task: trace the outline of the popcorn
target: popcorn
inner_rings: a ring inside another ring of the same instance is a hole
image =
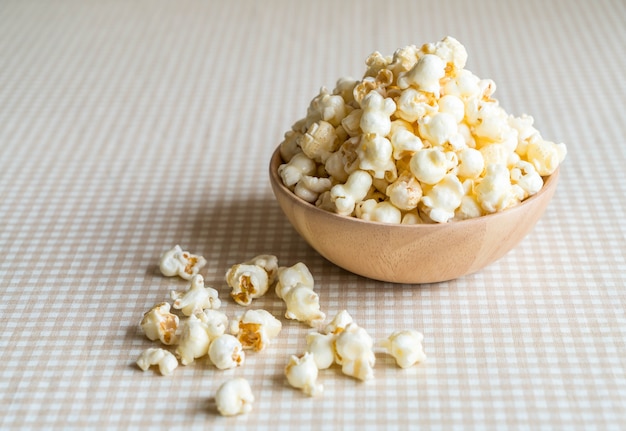
[[[306,156],[319,163],[324,163],[329,156],[338,149],[339,142],[335,128],[332,124],[326,121],[319,121],[311,125],[306,133],[301,138],[298,143]]]
[[[283,300],[287,306],[287,310],[285,314],[286,318],[300,321],[306,323],[310,326],[313,326],[325,319],[325,314],[320,311],[319,296],[313,291],[314,283],[313,277],[304,263],[300,262],[290,267],[281,267],[278,271],[278,281],[275,289],[277,296]]]
[[[361,219],[371,221],[375,221],[383,223],[387,223],[400,224],[402,216],[401,211],[390,202],[386,201],[378,202],[374,199],[368,199],[358,204],[356,208],[356,216]]]
[[[228,322],[228,317],[223,312],[216,310],[211,309],[207,309],[195,316],[206,325],[207,332],[211,340],[225,333]]]
[[[530,142],[527,147],[527,158],[529,162],[533,164],[538,174],[543,176],[552,174],[563,160],[567,152],[566,148],[564,144],[556,144],[552,142],[539,139],[537,139]]]
[[[227,381],[220,386],[216,392],[215,397],[215,403],[220,414],[224,416],[231,416],[249,413],[252,409],[252,404],[255,399],[248,381],[243,378],[234,378]]]
[[[148,370],[152,365],[158,365],[159,371],[164,376],[172,374],[173,370],[178,367],[178,362],[173,354],[168,351],[161,348],[149,348],[142,352],[142,353],[135,363],[144,371]]]
[[[396,167],[392,158],[393,150],[393,146],[389,140],[373,133],[362,135],[361,143],[356,152],[360,160],[359,169],[370,172],[374,178],[381,179],[389,176],[396,177]]]
[[[214,309],[220,308],[221,302],[218,297],[218,291],[210,287],[204,287],[204,278],[198,274],[191,279],[190,289],[184,292],[175,291],[171,291],[170,296],[174,301],[173,308],[181,310],[187,316],[198,313],[207,308]]]
[[[367,194],[372,184],[372,178],[369,173],[361,170],[357,170],[350,174],[345,184],[338,184],[332,187],[330,191],[330,196],[333,203],[335,204],[338,214],[346,215],[350,215],[354,210],[356,203],[362,201]]]
[[[386,188],[385,193],[389,198],[390,202],[398,209],[404,211],[409,211],[416,208],[422,197],[423,191],[419,181],[414,177],[412,173],[408,171],[404,171],[397,179]]]
[[[476,198],[482,209],[488,213],[492,213],[506,208],[513,205],[515,201],[515,196],[511,186],[509,170],[504,166],[496,164],[491,164],[486,167],[486,175],[482,180],[475,188]]]
[[[288,187],[292,188],[301,180],[304,175],[313,175],[316,170],[316,165],[314,161],[309,158],[303,153],[297,153],[288,162],[279,166],[278,173],[284,184]]]
[[[225,276],[227,283],[232,289],[230,294],[234,301],[241,305],[245,306],[250,305],[253,299],[263,296],[267,291],[269,287],[269,280],[267,272],[260,266],[252,264],[235,264],[227,272]]]
[[[441,181],[431,188],[427,190],[422,199],[422,208],[427,215],[435,222],[446,223],[454,217],[455,211],[462,203],[462,199],[465,194],[463,186],[458,177],[452,174],[447,174]]]
[[[383,97],[378,92],[372,91],[365,96],[361,102],[361,106],[362,112],[360,122],[360,128],[364,134],[375,134],[384,137],[390,132],[391,126],[391,122],[390,117],[396,109],[396,104],[392,99]]]
[[[329,334],[337,334],[345,330],[348,325],[354,322],[352,316],[345,310],[343,310],[338,313],[335,316],[331,321],[331,322],[324,327],[324,333]]]
[[[435,55],[429,54],[424,54],[418,61],[412,69],[406,72],[399,74],[398,81],[398,85],[402,90],[410,86],[427,93],[431,93],[437,96],[439,95],[440,87],[439,80],[445,76],[445,67],[446,65],[442,59]]]
[[[195,255],[183,250],[179,245],[177,245],[170,250],[165,252],[161,257],[159,266],[162,274],[166,276],[175,276],[177,275],[186,280],[189,280],[198,273],[201,268],[205,266],[207,262],[203,256]]]
[[[297,184],[294,189],[294,194],[304,200],[310,203],[314,203],[318,198],[320,194],[331,189],[332,185],[331,179],[327,178],[323,178],[305,175]]]
[[[287,310],[285,314],[286,318],[303,322],[312,327],[325,319],[325,314],[320,310],[319,297],[317,293],[310,287],[302,284],[298,284],[283,294],[283,299],[287,306]]]
[[[242,365],[245,360],[245,354],[243,351],[243,346],[237,338],[229,334],[223,334],[211,341],[208,350],[208,355],[210,360],[218,369],[222,370],[234,368]]]
[[[299,262],[290,267],[279,267],[277,273],[277,282],[275,290],[277,296],[282,299],[284,294],[289,290],[298,284],[302,284],[313,288],[314,284],[314,279],[308,267],[303,262]]]
[[[416,152],[410,162],[410,170],[417,179],[424,184],[431,185],[435,184],[442,180],[448,172],[456,166],[458,159],[457,153],[443,151],[440,146],[432,148],[427,148]]]
[[[318,375],[318,369],[313,355],[309,353],[306,353],[301,356],[292,355],[288,363],[285,368],[285,374],[289,384],[295,388],[301,389],[304,393],[310,396],[314,396],[320,394],[323,390],[323,385],[316,382]]]
[[[407,368],[425,360],[426,356],[423,350],[422,344],[423,338],[423,334],[414,330],[395,331],[386,339],[380,343],[381,347],[385,348],[388,354],[393,356],[398,366],[402,368]]]
[[[306,351],[312,355],[318,369],[327,369],[335,362],[334,343],[335,334],[332,333],[324,334],[314,332],[307,334],[306,339],[307,347]]]
[[[168,345],[176,344],[177,340],[177,331],[179,323],[179,317],[169,312],[171,308],[169,303],[163,302],[154,306],[152,309],[145,313],[140,324],[141,329],[150,340],[160,340],[163,344]]]
[[[286,165],[281,167],[280,175],[298,154],[313,163],[282,180],[298,197],[321,208],[344,216],[359,217],[364,214],[372,221],[400,223],[441,223],[477,217],[514,206],[540,190],[538,178],[552,174],[566,157],[566,147],[543,139],[533,125],[532,117],[525,115],[518,117],[508,114],[493,96],[497,85],[490,79],[481,79],[465,68],[468,53],[459,41],[449,36],[437,42],[399,48],[391,57],[374,52],[366,61],[367,68],[361,80],[340,79],[332,95],[323,88],[308,108],[306,117],[295,124],[280,145]],[[491,163],[505,168],[511,177],[508,185],[498,176],[499,192],[489,191],[497,178],[487,168]],[[433,202],[433,193],[437,194],[452,185],[455,192],[445,205]],[[386,215],[395,215],[378,219],[368,216],[383,201]],[[464,187],[464,193],[460,198],[457,184],[472,180],[472,187]],[[534,166],[533,172],[524,164],[518,165],[520,161]],[[401,211],[400,217],[392,210],[391,205]],[[295,165],[305,166],[306,162],[300,159]],[[443,178],[454,175],[458,181]],[[443,180],[445,186],[435,187]],[[402,175],[402,180],[390,187]]]
[[[200,358],[207,354],[211,340],[211,334],[207,325],[200,320],[193,314],[183,321],[181,334],[179,340],[175,353],[179,357],[181,364],[186,365],[193,363],[196,358]]]
[[[373,369],[375,362],[375,356],[373,352],[373,341],[366,331],[355,323],[349,323],[344,330],[336,335],[335,342],[335,361],[342,366],[342,372],[347,375],[362,380],[368,380],[374,377]]]
[[[282,328],[281,322],[268,312],[262,309],[256,310],[248,310],[231,325],[231,333],[236,336],[242,345],[243,349],[251,349],[255,351],[260,351],[266,348],[270,344],[270,340],[278,335]]]

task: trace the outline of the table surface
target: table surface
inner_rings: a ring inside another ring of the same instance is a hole
[[[3,292],[0,310],[5,329],[0,341],[1,429],[203,429],[318,429],[331,425],[338,429],[624,429],[626,422],[626,173],[625,3],[621,0],[500,2],[496,1],[251,1],[23,1],[0,2],[0,285]],[[273,150],[322,85],[332,88],[340,76],[362,77],[365,58],[374,50],[388,55],[401,46],[437,41],[449,33],[469,50],[468,70],[498,83],[497,98],[510,114],[531,114],[544,137],[569,146],[556,194],[542,220],[516,248],[481,272],[437,285],[396,285],[364,279],[336,267],[313,251],[288,224],[272,195],[266,170]],[[134,361],[145,348],[156,345],[142,335],[137,324],[146,310],[188,284],[184,280],[163,277],[158,270],[159,255],[177,243],[209,261],[202,271],[207,284],[218,290],[227,316],[243,311],[229,297],[223,274],[230,266],[261,253],[276,254],[282,267],[303,261],[313,273],[323,310],[330,316],[345,308],[376,341],[396,330],[412,328],[423,332],[427,362],[401,371],[390,357],[378,352],[374,380],[362,384],[333,368],[319,372],[325,393],[312,399],[287,385],[282,371],[290,355],[303,352],[308,326],[284,319],[284,307],[272,292],[253,303],[281,318],[284,328],[266,351],[248,354],[244,367],[220,372],[204,360],[177,368],[171,377],[139,370]],[[236,375],[249,380],[256,398],[253,411],[243,417],[219,417],[212,399],[219,384]]]

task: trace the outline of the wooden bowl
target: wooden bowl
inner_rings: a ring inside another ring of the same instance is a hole
[[[457,278],[480,270],[503,256],[519,243],[530,231],[543,214],[556,189],[559,174],[558,170],[545,179],[545,184],[540,191],[517,206],[504,211],[477,218],[443,224],[396,225],[365,221],[357,218],[341,216],[321,209],[299,198],[282,183],[276,171],[282,162],[278,148],[272,156],[269,169],[272,189],[282,210],[295,229],[310,246],[329,261],[350,272],[372,279],[389,282],[414,284],[440,282]]]

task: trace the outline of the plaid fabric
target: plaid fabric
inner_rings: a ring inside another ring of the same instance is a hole
[[[0,314],[5,328],[0,339],[1,429],[243,429],[266,430],[323,429],[623,429],[626,423],[626,264],[625,83],[626,8],[623,1],[386,1],[228,1],[23,1],[0,3],[0,251]],[[468,69],[499,84],[496,96],[511,114],[530,113],[545,138],[566,143],[569,151],[555,198],[534,231],[505,257],[476,274],[445,283],[416,286],[387,284],[364,279],[335,267],[307,246],[288,224],[274,200],[266,175],[270,155],[292,123],[301,117],[320,86],[332,87],[340,76],[362,77],[365,57],[375,50],[388,55],[399,47],[439,40],[448,33],[460,40],[469,51]],[[187,283],[159,275],[159,254],[177,244],[206,258],[205,282],[219,291],[229,318],[244,310],[229,299],[224,274],[230,266],[262,253],[276,254],[282,266],[304,261],[313,273],[323,310],[330,316],[346,308],[376,341],[401,328],[422,330],[428,361],[403,371],[377,349],[376,378],[364,384],[342,375],[337,367],[319,372],[325,393],[314,400],[288,386],[282,373],[290,355],[303,352],[308,327],[283,318],[284,306],[272,291],[252,305],[282,318],[283,330],[266,351],[248,354],[244,367],[220,372],[204,360],[178,368],[170,378],[142,371],[134,364],[142,350],[153,345],[137,327],[144,312]],[[218,386],[233,375],[248,378],[257,399],[252,413],[227,419],[217,414],[212,398]]]

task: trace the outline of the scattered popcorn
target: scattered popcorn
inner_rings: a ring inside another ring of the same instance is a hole
[[[324,320],[326,316],[320,309],[319,298],[318,294],[308,285],[298,284],[283,294],[283,300],[287,306],[287,310],[285,314],[286,318],[303,322],[313,327]]]
[[[161,256],[160,265],[160,270],[163,275],[168,276],[175,276],[177,275],[186,280],[189,280],[198,273],[201,268],[205,266],[207,262],[203,256],[195,255],[183,250],[178,244],[174,248],[166,252]]]
[[[243,351],[243,346],[237,338],[229,334],[223,334],[212,340],[208,349],[209,360],[219,369],[222,370],[234,368],[243,365],[245,358],[245,354]]]
[[[386,339],[381,342],[381,346],[387,350],[388,354],[394,357],[398,366],[402,368],[407,368],[417,363],[424,361],[426,357],[422,346],[423,334],[414,330],[395,331]]]
[[[270,344],[270,340],[278,335],[282,328],[282,323],[266,310],[260,309],[256,310],[248,310],[231,325],[231,333],[238,338],[244,349],[251,349],[255,351],[260,351],[266,348]]]
[[[172,374],[173,370],[178,367],[178,362],[173,354],[168,351],[161,348],[149,348],[142,352],[142,353],[135,363],[144,371],[148,370],[152,365],[158,365],[159,371],[164,376]]]
[[[306,351],[311,354],[314,358],[315,363],[318,369],[327,369],[335,362],[334,344],[333,346],[335,334],[332,333],[324,334],[314,332],[308,334],[306,337],[307,349]]]
[[[359,217],[377,222],[415,224],[420,223],[442,223],[477,217],[512,207],[540,191],[545,177],[554,173],[567,154],[566,145],[544,140],[533,126],[533,118],[524,114],[518,117],[508,114],[493,96],[497,86],[491,79],[481,79],[465,68],[468,56],[465,47],[449,35],[438,42],[400,48],[391,57],[374,52],[366,61],[367,68],[361,80],[339,79],[332,93],[323,88],[311,102],[305,117],[295,123],[279,147],[284,163],[278,168],[283,183],[302,199],[321,208],[344,216]],[[465,186],[461,195],[459,185],[471,179],[471,187]]]
[[[184,292],[172,291],[170,295],[174,301],[173,308],[181,310],[187,316],[201,312],[205,309],[217,309],[221,307],[221,302],[218,297],[218,291],[210,287],[204,287],[204,278],[198,274],[191,279],[190,289]]]
[[[373,369],[375,362],[375,356],[373,352],[373,341],[366,331],[355,323],[349,323],[342,332],[338,333],[335,339],[335,362],[342,366],[342,372],[347,375],[362,380],[368,380],[374,377]]]
[[[252,409],[252,404],[255,399],[248,381],[243,378],[234,378],[222,384],[218,389],[215,395],[215,403],[220,414],[224,416],[231,416],[249,413]]]
[[[178,344],[175,353],[179,357],[181,364],[186,365],[193,363],[196,358],[200,358],[207,354],[211,340],[211,335],[209,331],[208,326],[192,314],[181,323],[182,329]]]
[[[245,306],[250,305],[253,299],[258,298],[265,294],[269,287],[269,279],[267,271],[261,266],[253,264],[236,264],[231,267],[225,275],[226,281],[232,290],[230,294],[234,301],[241,305]]]
[[[223,312],[216,310],[210,309],[206,309],[201,313],[197,314],[196,316],[200,321],[206,325],[207,331],[211,340],[225,333],[228,323],[228,317]]]
[[[327,334],[337,334],[345,330],[348,325],[354,322],[352,317],[347,310],[342,310],[332,319],[330,323],[325,326],[324,331]]]
[[[323,392],[323,385],[318,383],[317,384],[318,370],[314,357],[311,353],[306,353],[301,356],[292,355],[288,363],[285,368],[285,374],[289,383],[292,387],[300,389],[306,394],[310,396],[315,396]]]
[[[160,340],[163,344],[168,345],[176,344],[177,340],[177,335],[176,335],[179,323],[179,317],[174,314],[170,313],[171,307],[169,303],[163,302],[153,307],[152,309],[145,313],[140,324],[141,328],[149,340]]]
[[[277,282],[275,290],[277,296],[282,299],[284,294],[289,290],[298,284],[301,284],[313,288],[314,284],[314,279],[308,267],[303,262],[299,262],[290,267],[280,267],[277,271]]]

